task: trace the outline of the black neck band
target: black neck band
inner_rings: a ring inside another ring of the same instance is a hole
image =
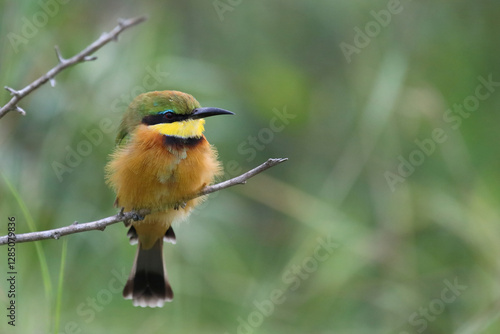
[[[174,136],[164,135],[164,141],[165,145],[172,146],[194,146],[198,144],[203,138],[204,137],[194,137],[186,138],[178,137]]]

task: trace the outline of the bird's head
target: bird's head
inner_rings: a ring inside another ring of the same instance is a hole
[[[117,138],[117,143],[119,143],[139,125],[143,124],[157,131],[161,134],[171,136],[183,138],[194,138],[201,137],[204,130],[205,117],[234,113],[223,109],[209,107],[207,108],[202,108],[197,100],[192,95],[177,91],[155,91],[142,94],[136,97],[131,103],[123,118]]]

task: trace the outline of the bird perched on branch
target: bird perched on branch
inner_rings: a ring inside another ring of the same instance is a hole
[[[116,141],[117,147],[106,167],[107,181],[117,194],[115,205],[127,211],[145,209],[152,210],[151,214],[126,223],[129,227],[128,234],[131,244],[138,243],[136,258],[123,292],[125,299],[132,299],[135,306],[162,307],[165,301],[172,301],[173,292],[167,279],[162,250],[164,240],[175,243],[175,234],[172,228],[172,223],[186,218],[194,207],[201,202],[203,198],[189,199],[213,182],[215,177],[221,174],[221,166],[217,159],[217,152],[208,142],[203,134],[206,117],[233,113],[226,110],[215,108],[202,108],[196,99],[188,94],[176,91],[157,91],[141,94],[134,99],[123,117]]]

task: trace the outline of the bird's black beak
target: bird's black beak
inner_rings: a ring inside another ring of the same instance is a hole
[[[211,107],[208,107],[204,108],[197,108],[193,110],[193,113],[188,117],[192,119],[197,119],[204,118],[217,115],[222,115],[226,114],[233,115],[235,114],[233,112],[218,108]]]

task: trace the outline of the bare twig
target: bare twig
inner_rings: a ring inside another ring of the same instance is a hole
[[[143,216],[152,212],[148,210],[132,211],[124,213],[122,208],[121,212],[115,215],[95,221],[81,224],[76,222],[71,225],[60,228],[49,230],[15,235],[15,243],[27,242],[48,239],[58,239],[62,236],[92,230],[99,230],[103,231],[109,225]],[[245,184],[248,179],[262,172],[287,160],[287,158],[280,158],[276,159],[269,159],[264,163],[253,169],[241,175],[214,185],[208,186],[199,193],[185,200],[186,201],[197,197],[205,195],[239,184]],[[0,237],[0,245],[8,244],[11,240],[8,235]]]
[[[108,33],[104,33],[95,41],[79,53],[71,58],[66,59],[62,56],[58,46],[55,47],[56,55],[58,59],[58,64],[43,75],[19,91],[7,86],[4,87],[12,96],[11,100],[0,109],[0,119],[10,111],[15,110],[24,115],[26,114],[24,110],[17,105],[19,101],[48,81],[49,81],[53,87],[55,84],[55,76],[60,72],[67,68],[76,64],[97,59],[97,57],[91,55],[101,48],[103,46],[112,41],[116,41],[120,33],[129,28],[146,20],[146,17],[139,17],[125,20],[119,20],[117,26]]]
[[[200,196],[209,194],[238,184],[245,184],[248,179],[276,165],[288,160],[288,158],[277,158],[273,159],[271,158],[264,163],[245,173],[241,175],[225,181],[207,187],[196,196],[192,198]]]

